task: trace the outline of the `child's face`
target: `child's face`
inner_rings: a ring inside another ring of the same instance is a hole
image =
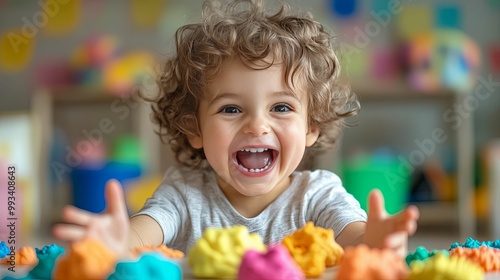
[[[203,148],[208,161],[218,175],[220,185],[229,186],[244,196],[255,196],[267,194],[277,186],[289,183],[288,177],[300,163],[306,147],[314,144],[318,137],[319,131],[315,128],[308,127],[307,106],[307,92],[301,88],[294,89],[294,94],[285,84],[282,66],[276,65],[264,70],[252,70],[243,65],[239,59],[230,59],[224,63],[221,71],[213,81],[208,84],[205,97],[200,104],[198,114],[201,136],[189,138],[193,148]]]

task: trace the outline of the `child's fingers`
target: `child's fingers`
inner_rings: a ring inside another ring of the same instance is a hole
[[[113,215],[123,215],[123,213],[127,213],[126,206],[124,199],[123,189],[120,183],[116,180],[109,180],[106,185],[106,195],[107,211]]]
[[[389,218],[385,221],[388,232],[390,234],[398,232],[406,232],[411,235],[416,231],[417,224],[416,223],[419,213],[415,206],[415,209],[411,208],[408,208],[401,212]]]
[[[370,192],[369,196],[369,200],[368,215],[375,218],[380,219],[384,218],[386,215],[384,200],[382,194],[379,189],[375,189]]]
[[[406,232],[407,231],[409,235],[413,235],[416,231],[417,227],[417,225],[416,221],[412,220],[407,222],[407,228]]]
[[[417,228],[417,221],[419,217],[419,212],[417,207],[413,206],[412,206],[407,209],[408,212],[407,217],[407,233],[408,231],[409,235],[413,235],[416,232]]]
[[[416,206],[412,205],[411,205],[407,207],[405,211],[406,211],[409,219],[415,220],[415,221],[419,219],[420,214],[418,208]]]
[[[91,213],[78,208],[71,205],[68,205],[63,208],[62,213],[62,217],[65,222],[83,226],[87,226],[90,222],[91,219],[93,215]]]
[[[419,212],[417,207],[412,205],[408,207],[401,213],[400,214],[400,223],[404,226],[402,226],[404,231],[406,231],[409,235],[413,235],[415,232],[417,228],[417,221],[419,217]]]
[[[383,243],[383,248],[390,249],[396,252],[398,255],[405,256],[407,252],[406,251],[407,245],[408,235],[404,233],[400,233],[400,234],[395,235],[385,238],[384,242]]]
[[[83,239],[85,237],[86,231],[84,227],[79,226],[75,225],[62,224],[58,224],[54,226],[52,231],[55,238],[66,241],[75,241]]]

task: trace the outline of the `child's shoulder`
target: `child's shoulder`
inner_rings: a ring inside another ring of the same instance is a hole
[[[173,165],[167,169],[163,177],[163,182],[168,185],[172,185],[197,186],[202,186],[214,180],[214,176],[212,170],[204,168],[199,169],[185,166],[177,165]]]
[[[329,170],[321,169],[312,170],[296,171],[294,177],[298,180],[303,184],[310,186],[317,186],[321,187],[327,185],[341,185],[341,180],[339,176],[333,172]]]

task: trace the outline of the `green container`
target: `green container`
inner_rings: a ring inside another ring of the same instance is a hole
[[[379,189],[383,195],[386,209],[389,214],[394,214],[404,209],[407,204],[407,200],[409,195],[410,185],[410,174],[403,164],[396,159],[391,157],[386,157],[380,158],[363,156],[365,157],[357,157],[344,163],[343,168],[343,182],[345,189],[357,199],[364,210],[368,211],[367,203],[369,193],[374,189]]]
[[[127,163],[136,164],[140,165],[142,161],[141,158],[142,154],[139,139],[136,137],[127,135],[123,135],[116,138],[114,142],[112,148],[112,160],[118,162],[123,163]]]

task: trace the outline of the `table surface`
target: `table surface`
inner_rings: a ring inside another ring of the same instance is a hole
[[[183,259],[177,262],[180,266],[183,272],[183,279],[188,280],[196,279],[200,279],[201,278],[196,278],[191,274],[191,270],[187,263],[187,259]],[[336,271],[337,273],[338,266],[334,266],[336,267],[330,267],[326,269],[321,278],[312,278],[310,279],[323,280],[327,280],[325,279],[331,280],[335,279]]]
[[[4,265],[0,265],[0,279],[3,279],[4,276],[11,276],[15,278],[21,278],[25,276],[29,271],[32,267],[24,266],[16,266],[16,271],[17,272],[13,273],[7,270],[8,267]],[[182,269],[183,273],[183,279],[186,280],[201,279],[199,278],[195,278],[191,273],[191,271],[187,263],[186,259],[176,261]],[[330,280],[335,279],[336,271],[337,273],[338,266],[327,268],[323,274],[320,278],[313,278],[319,280]],[[500,271],[495,273],[489,273],[485,274],[485,280],[500,280]]]

